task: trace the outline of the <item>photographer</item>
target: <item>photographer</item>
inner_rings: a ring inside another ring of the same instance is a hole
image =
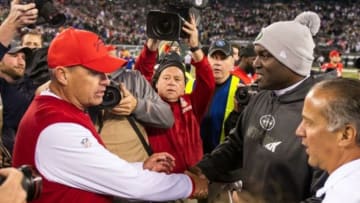
[[[92,114],[97,114],[96,123],[99,126],[98,130],[108,150],[122,158],[128,161],[133,162],[143,161],[147,159],[151,153],[147,151],[148,143],[142,143],[138,136],[142,136],[146,140],[148,139],[144,127],[147,126],[158,127],[164,129],[170,128],[174,124],[174,119],[169,105],[165,103],[153,89],[140,72],[136,70],[129,70],[124,67],[111,74],[111,80],[120,83],[120,87],[116,84],[121,94],[120,102],[114,107],[95,112],[94,108]],[[110,52],[110,55],[116,56]]]
[[[141,71],[147,78],[152,78],[151,82],[154,88],[160,96],[163,99],[170,105],[175,119],[175,123],[171,128],[166,130],[152,127],[146,128],[149,135],[149,140],[154,152],[166,151],[173,155],[176,160],[176,165],[173,172],[178,173],[186,170],[200,160],[203,155],[202,144],[199,127],[201,121],[206,111],[215,88],[215,84],[210,65],[207,58],[199,47],[198,32],[195,21],[195,16],[191,15],[190,21],[185,21],[183,29],[189,36],[186,40],[188,45],[192,50],[192,65],[194,65],[196,73],[196,84],[193,92],[189,94],[185,94],[185,67],[182,58],[173,50],[160,59],[158,68],[154,70],[156,55],[153,55],[156,51],[158,43],[151,39],[148,40],[146,45],[140,55],[135,67]]]
[[[23,178],[23,174],[18,170],[13,168],[2,168],[4,169],[0,169],[0,176],[5,177],[6,179],[0,186],[0,203],[25,203],[26,201],[26,192],[23,187],[21,183]]]

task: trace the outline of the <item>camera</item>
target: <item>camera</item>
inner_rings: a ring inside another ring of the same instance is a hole
[[[121,92],[119,88],[119,84],[116,82],[112,80],[111,79],[110,85],[106,87],[106,89],[103,97],[103,101],[99,106],[99,108],[103,109],[112,108],[114,107],[121,101],[122,97]]]
[[[181,30],[185,21],[190,21],[190,13],[195,15],[197,20],[199,17],[199,9],[203,8],[207,5],[207,0],[191,0],[169,1],[163,0],[159,2],[166,7],[165,11],[157,10],[150,11],[147,16],[146,29],[147,36],[150,38],[162,40],[173,41],[177,41],[181,38],[189,38],[188,34]]]
[[[242,106],[246,106],[248,103],[251,97],[257,94],[260,90],[257,83],[254,83],[248,86],[239,87],[236,91],[235,93],[235,97],[238,103],[238,105]]]
[[[21,0],[21,4],[35,3],[36,7],[37,8],[39,12],[39,16],[35,25],[39,25],[47,23],[52,27],[59,27],[65,24],[66,20],[66,16],[58,11],[53,4],[52,0]],[[33,25],[29,26],[32,27],[36,27]]]
[[[32,168],[32,167],[27,165],[23,165],[18,168],[23,174],[24,176],[22,180],[22,186],[26,192],[27,194],[27,201],[30,201],[36,199],[40,196],[42,188],[42,177],[35,172]],[[7,179],[1,176],[0,177],[0,185]]]

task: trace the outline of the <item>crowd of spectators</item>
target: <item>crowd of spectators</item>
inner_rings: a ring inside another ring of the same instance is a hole
[[[231,41],[242,40],[253,40],[260,29],[276,21],[292,19],[298,14],[303,11],[310,10],[318,13],[322,20],[321,30],[315,40],[320,46],[325,47],[337,48],[344,53],[349,53],[360,52],[360,22],[356,20],[360,10],[356,3],[349,1],[269,1],[252,1],[240,0],[236,1],[222,0],[209,0],[208,5],[201,13],[201,19],[199,27],[201,42],[207,45],[211,42],[219,38],[224,38]],[[58,0],[54,2],[57,6],[67,17],[67,21],[66,25],[93,31],[102,36],[108,43],[115,44],[142,45],[145,41],[146,37],[146,16],[147,12],[153,9],[164,9],[159,0],[124,0],[120,1],[110,0]],[[45,41],[50,41],[59,30],[58,29],[45,27],[39,28],[44,34]],[[0,0],[1,16],[5,15],[7,6],[4,0]]]

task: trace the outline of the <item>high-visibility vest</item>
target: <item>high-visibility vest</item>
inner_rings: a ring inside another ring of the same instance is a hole
[[[192,92],[195,81],[194,77],[189,73],[190,72],[185,71],[186,82],[185,91],[186,94],[190,94]]]
[[[232,78],[231,79],[229,92],[228,93],[226,106],[224,118],[223,120],[221,134],[220,139],[220,143],[222,143],[224,141],[225,137],[225,133],[224,128],[225,122],[229,115],[234,109],[234,105],[235,93],[238,87],[240,80],[238,77],[231,75]]]

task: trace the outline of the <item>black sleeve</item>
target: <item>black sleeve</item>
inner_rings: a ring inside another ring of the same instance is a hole
[[[9,47],[5,47],[1,42],[0,45],[0,60],[2,60],[3,56],[6,54],[9,49]]]
[[[224,124],[224,131],[226,138],[229,135],[231,130],[236,127],[236,123],[238,118],[240,114],[239,112],[233,111],[229,114],[229,115]]]
[[[235,129],[231,131],[229,135],[222,144],[218,145],[210,154],[206,154],[204,157],[197,165],[202,171],[205,175],[210,181],[223,182],[233,182],[239,179],[239,173],[238,169],[242,167],[243,153],[243,138],[241,134],[241,122],[243,114],[242,112],[238,119]]]

